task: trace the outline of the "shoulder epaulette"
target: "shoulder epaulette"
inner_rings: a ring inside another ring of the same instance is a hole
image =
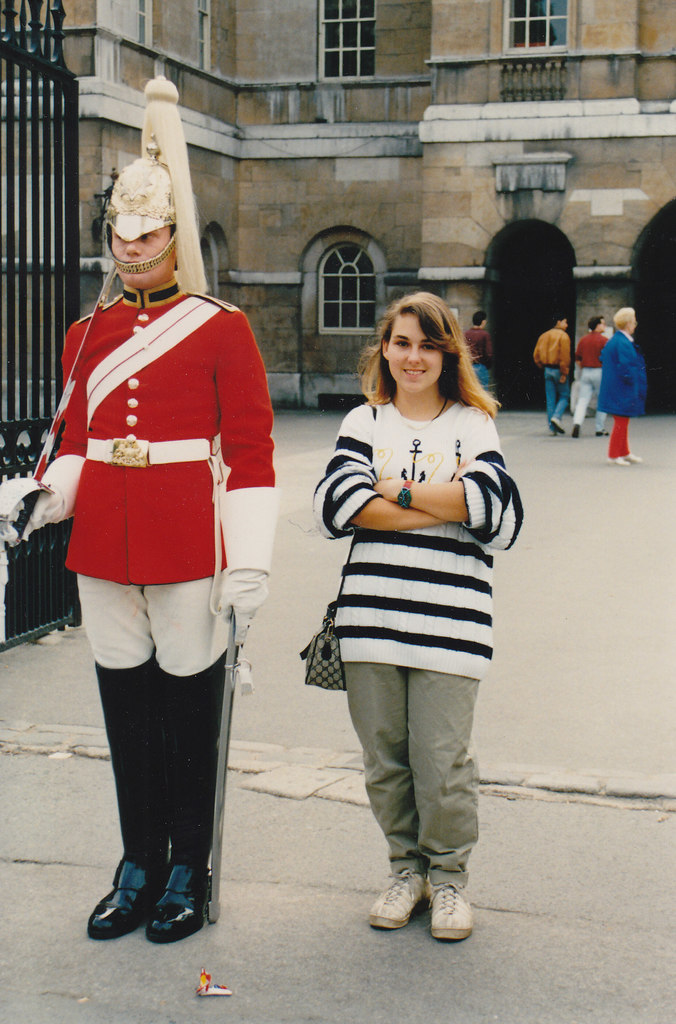
[[[207,294],[199,293],[186,293],[201,298],[214,304],[229,312],[237,312],[241,311],[239,307]]]
[[[113,306],[117,303],[122,299],[121,293],[112,300],[104,305],[101,309],[105,311]],[[92,318],[96,309],[95,310],[83,317],[74,322],[78,324],[84,323]]]

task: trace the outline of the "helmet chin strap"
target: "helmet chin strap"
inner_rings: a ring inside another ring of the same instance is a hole
[[[141,274],[151,270],[163,263],[175,248],[176,238],[173,234],[166,246],[155,256],[148,260],[137,262],[126,262],[118,260],[113,255],[113,260],[117,269],[122,272],[129,274]]]

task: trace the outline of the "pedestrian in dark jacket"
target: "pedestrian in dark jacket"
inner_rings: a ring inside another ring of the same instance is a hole
[[[617,330],[599,354],[602,364],[602,378],[598,403],[599,410],[612,414],[615,420],[609,443],[608,458],[610,463],[621,466],[642,462],[641,458],[630,451],[628,439],[629,418],[644,414],[647,383],[645,361],[642,353],[633,336],[637,323],[634,308],[623,307],[614,315],[614,322]]]

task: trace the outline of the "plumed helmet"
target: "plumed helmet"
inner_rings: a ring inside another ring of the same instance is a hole
[[[128,242],[148,232],[164,226],[175,226],[175,238],[178,262],[176,275],[181,289],[187,292],[205,292],[206,284],[185,137],[177,107],[178,93],[174,85],[161,75],[148,83],[145,88],[146,106],[141,144],[145,155],[123,169],[116,180],[107,212],[107,224]]]
[[[171,178],[167,169],[158,160],[156,150],[146,158],[139,158],[125,168],[119,175],[114,185],[107,211],[107,222],[123,240],[130,241],[159,228],[176,224],[176,219]]]

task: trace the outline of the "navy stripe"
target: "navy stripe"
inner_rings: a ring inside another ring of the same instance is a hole
[[[495,463],[504,468],[505,464],[503,456],[498,452],[493,450],[493,451],[484,452],[476,456],[476,461],[484,461],[490,463]]]
[[[451,573],[425,568],[420,568],[398,565],[389,565],[381,563],[355,562],[351,561],[343,569],[344,576],[360,575],[409,581],[460,587],[491,595],[492,587],[488,582],[477,579],[470,575]]]
[[[342,449],[351,452],[355,452],[361,455],[364,459],[370,463],[372,462],[372,445],[358,440],[350,436],[339,436],[335,448],[334,459]]]
[[[330,506],[332,518],[348,497],[365,487],[371,488],[371,482],[365,478],[357,477],[356,482],[350,483],[354,478],[356,474],[350,474],[350,476],[339,476],[334,479],[328,484],[324,497],[324,507]],[[345,491],[340,489],[345,487]]]
[[[458,651],[490,659],[492,655],[492,648],[487,645],[457,638],[434,637],[428,634],[419,634],[407,633],[402,637],[401,633],[393,629],[370,627],[346,626],[337,626],[335,632],[339,639],[360,639],[387,640],[401,643],[405,647],[418,646],[428,648],[437,648],[450,651]]]
[[[392,599],[385,596],[381,597],[372,595],[341,595],[338,603],[340,607],[377,609],[386,612],[392,612],[416,614],[469,622],[488,627],[492,627],[492,615],[480,610],[428,602],[403,599]]]
[[[472,557],[481,561],[489,568],[493,567],[494,557],[478,545],[469,540],[465,541],[454,538],[422,534],[411,531],[401,531],[395,532],[359,529],[357,536],[357,544],[363,543],[383,543],[401,547],[406,547],[444,552],[451,552],[460,556]]]

